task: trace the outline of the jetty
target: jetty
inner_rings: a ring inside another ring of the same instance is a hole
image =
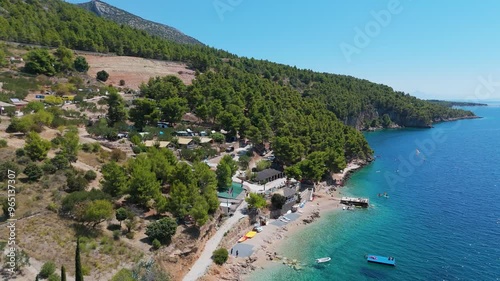
[[[343,198],[342,196],[340,203],[344,204],[349,205],[359,206],[367,208],[369,205],[369,199],[365,198],[344,197]]]

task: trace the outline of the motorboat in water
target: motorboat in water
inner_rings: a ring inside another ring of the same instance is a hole
[[[332,259],[329,257],[322,257],[324,258],[320,258],[316,259],[316,263],[323,263],[328,262]]]

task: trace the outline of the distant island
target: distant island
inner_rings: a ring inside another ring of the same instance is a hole
[[[449,101],[439,100],[435,100],[431,99],[433,100],[426,100],[429,102],[441,105],[446,107],[461,106],[486,106],[488,105],[483,103],[465,102]]]

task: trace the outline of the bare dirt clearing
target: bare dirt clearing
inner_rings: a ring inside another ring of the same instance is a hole
[[[104,70],[109,73],[109,78],[106,84],[111,84],[114,86],[119,86],[120,79],[125,81],[125,87],[137,90],[142,82],[147,82],[151,77],[171,75],[174,75],[180,78],[185,84],[189,85],[195,77],[195,71],[188,69],[186,64],[180,63],[132,57],[124,56],[106,56],[100,55],[82,54],[86,59],[90,66],[88,73],[91,77],[96,77],[97,72]]]

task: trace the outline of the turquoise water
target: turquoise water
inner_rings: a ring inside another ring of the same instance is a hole
[[[342,190],[343,194],[370,198],[372,206],[366,210],[338,211],[325,215],[322,219],[300,232],[292,234],[281,254],[308,264],[304,270],[298,272],[279,264],[265,270],[256,271],[249,280],[441,280],[500,280],[500,107],[468,108],[484,118],[437,124],[434,129],[411,129],[384,131],[365,134],[377,157],[376,161],[353,175]],[[372,254],[394,256],[398,266],[394,267],[367,263],[364,254]],[[332,256],[332,262],[319,266],[314,265],[314,258]],[[378,197],[377,193],[388,192],[389,198]]]
[[[233,182],[232,185],[233,191],[231,195],[227,192],[218,192],[218,197],[225,198],[233,199],[237,197],[243,190],[242,185],[241,183],[237,183]]]

